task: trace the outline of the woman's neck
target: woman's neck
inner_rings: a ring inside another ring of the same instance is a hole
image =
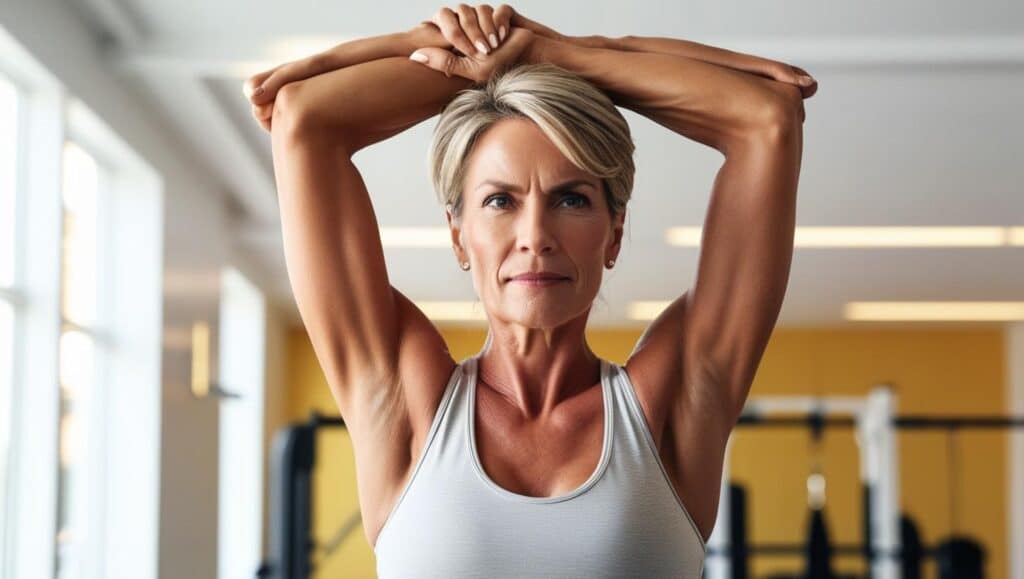
[[[477,356],[477,378],[478,384],[491,390],[519,409],[526,420],[549,415],[563,402],[600,383],[600,359],[596,356],[582,337],[576,344],[562,343],[551,348],[541,347],[518,349],[500,340],[490,340],[490,333],[488,341]]]

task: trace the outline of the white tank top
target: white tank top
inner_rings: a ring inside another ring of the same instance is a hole
[[[551,577],[564,578],[700,578],[707,547],[667,476],[633,387],[623,367],[601,359],[601,381],[604,405],[604,439],[600,461],[589,479],[574,491],[555,497],[532,497],[505,490],[487,476],[480,461],[473,435],[478,354],[459,363],[453,372],[435,415],[422,452],[407,484],[386,520],[374,548],[379,579],[443,578],[447,579]]]

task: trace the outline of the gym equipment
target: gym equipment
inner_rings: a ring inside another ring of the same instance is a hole
[[[938,567],[938,574],[940,579],[984,579],[984,562],[986,554],[984,548],[974,540],[963,536],[953,536],[942,542],[935,550],[934,554]]]
[[[921,579],[922,573],[922,560],[926,553],[922,544],[918,527],[910,517],[905,514],[901,516],[900,525],[901,542],[902,548],[901,559],[902,563],[901,567],[902,579]]]
[[[808,536],[805,556],[806,564],[804,576],[808,579],[831,579],[834,575],[832,567],[832,547],[823,511],[825,504],[825,482],[823,470],[823,453],[821,440],[824,428],[822,413],[813,413],[811,417],[811,471],[808,477],[808,505],[811,509],[808,524]]]
[[[311,535],[312,523],[312,472],[315,465],[317,430],[326,427],[344,427],[346,423],[340,418],[332,418],[313,413],[307,423],[291,425],[278,431],[275,435],[272,446],[269,526],[270,530],[269,560],[264,562],[256,572],[256,577],[263,579],[309,579],[315,567],[311,559],[315,545]],[[326,554],[330,554],[343,538],[336,536]],[[349,520],[345,526],[350,531],[353,526]]]
[[[831,564],[832,550],[827,527],[823,513],[823,509],[819,508],[810,510],[809,529],[809,536],[806,548],[806,568],[804,576],[808,579],[832,579],[834,575]]]
[[[874,389],[865,397],[846,397],[768,396],[749,399],[737,427],[804,427],[814,431],[823,428],[853,428],[861,451],[861,478],[864,490],[865,521],[863,545],[831,546],[832,555],[857,553],[867,559],[870,579],[913,579],[920,576],[920,562],[925,556],[944,557],[950,570],[946,577],[960,579],[983,577],[984,549],[974,541],[964,537],[967,546],[955,546],[964,543],[954,541],[929,551],[922,547],[915,526],[898,513],[899,479],[896,431],[907,429],[944,429],[949,430],[986,428],[999,429],[1024,427],[1024,417],[988,416],[895,416],[896,400],[891,386],[883,385]],[[730,502],[726,500],[720,507],[714,531],[709,539],[705,576],[709,579],[741,579],[747,576],[746,557],[757,554],[807,552],[811,545],[751,545],[745,542],[741,551],[729,549],[734,536],[730,528],[733,519]],[[731,496],[728,474],[728,446],[723,467],[723,496]],[[905,551],[902,544],[907,536],[915,540]],[[732,560],[743,560],[738,569],[734,569]],[[799,414],[795,416],[770,416],[776,413]],[[818,538],[818,549],[828,543]]]
[[[731,579],[749,579],[749,560],[752,556],[807,555],[809,559],[827,553],[829,557],[863,557],[870,560],[862,544],[834,544],[830,542],[825,519],[816,511],[811,510],[807,542],[787,544],[771,543],[750,545],[747,534],[747,508],[748,492],[741,484],[729,483],[730,550],[726,552],[709,548],[708,556],[728,556],[731,563]],[[984,548],[972,539],[962,536],[950,536],[932,549],[927,549],[922,543],[917,524],[907,514],[901,514],[900,520],[901,552],[899,558],[902,579],[919,579],[923,576],[922,565],[925,558],[934,557],[938,565],[940,579],[984,579]],[[817,563],[809,563],[803,575],[777,574],[770,576],[777,579],[837,579],[844,577]]]
[[[732,579],[747,579],[749,571],[748,558],[749,558],[746,521],[747,513],[747,496],[746,489],[737,484],[730,484],[729,488],[730,520],[730,537],[732,568]]]

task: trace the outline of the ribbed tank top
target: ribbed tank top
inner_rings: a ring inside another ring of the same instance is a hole
[[[667,476],[631,381],[624,369],[612,362],[601,359],[601,382],[604,405],[604,436],[601,457],[595,471],[578,489],[556,497],[532,497],[511,492],[488,478],[477,453],[474,422],[478,354],[461,361],[453,371],[430,428],[424,448],[410,478],[382,528],[374,548],[379,579],[443,578],[447,579],[552,577],[561,578],[700,578],[707,546]]]

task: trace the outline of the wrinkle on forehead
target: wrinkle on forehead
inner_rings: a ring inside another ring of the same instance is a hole
[[[600,191],[600,183],[598,179],[577,167],[567,158],[558,149],[532,121],[520,119],[504,119],[485,131],[474,147],[468,160],[469,165],[464,192],[471,193],[481,189],[481,184],[488,179],[514,184],[523,189],[531,189],[535,183],[543,192],[570,179],[586,179],[596,190]]]

